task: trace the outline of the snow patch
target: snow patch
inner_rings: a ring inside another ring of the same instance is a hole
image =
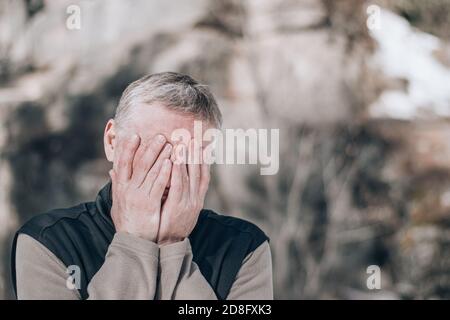
[[[412,120],[416,118],[433,117],[450,117],[450,71],[434,57],[433,52],[440,48],[441,44],[439,39],[429,34],[414,29],[407,20],[387,10],[382,9],[380,13],[380,28],[369,32],[378,44],[378,48],[373,57],[373,67],[378,68],[388,77],[406,80],[407,85],[406,90],[386,90],[380,96],[369,108],[370,116],[378,118],[389,118],[407,120]]]

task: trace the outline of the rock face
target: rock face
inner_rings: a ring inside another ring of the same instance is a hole
[[[273,256],[275,293],[277,298],[450,298],[450,281],[446,272],[450,254],[448,244],[450,151],[447,145],[449,130],[447,115],[450,105],[443,94],[440,101],[426,91],[425,106],[409,95],[417,79],[412,74],[393,72],[387,66],[404,62],[378,59],[386,56],[384,37],[367,29],[366,7],[358,0],[330,1],[303,0],[195,1],[184,2],[131,0],[113,1],[39,1],[3,1],[0,5],[0,218],[0,252],[5,262],[0,268],[0,297],[12,298],[9,275],[9,251],[12,234],[19,225],[39,212],[92,199],[97,191],[107,180],[109,165],[104,158],[102,142],[103,126],[112,115],[121,93],[130,82],[145,74],[168,70],[188,73],[211,87],[223,111],[225,128],[280,128],[280,172],[273,176],[261,176],[257,166],[215,166],[207,205],[225,213],[246,218],[258,224],[270,236]],[[449,70],[446,28],[428,25],[426,18],[417,26],[438,36],[428,57],[440,75],[430,75],[430,80],[445,78]],[[368,265],[379,265],[382,273],[382,290],[369,290],[366,285]],[[408,117],[399,118],[386,96],[393,92],[403,95]],[[424,10],[418,2],[416,9],[400,8],[389,1],[380,1],[381,5],[408,17],[405,11]],[[69,29],[67,19],[73,17],[74,3],[80,14],[80,29]],[[412,33],[409,22],[387,11],[382,17],[392,17]]]

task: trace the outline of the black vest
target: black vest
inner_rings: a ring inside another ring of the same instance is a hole
[[[84,203],[71,208],[54,210],[34,217],[22,226],[15,235],[12,248],[11,264],[13,287],[16,292],[15,257],[16,243],[18,235],[22,233],[29,235],[41,243],[66,265],[78,265],[81,270],[81,287],[79,291],[83,299],[88,298],[87,287],[90,281],[103,264],[106,253],[115,233],[115,229],[110,216],[110,210],[112,205],[111,192],[111,185],[109,182],[99,193],[95,202]],[[189,237],[193,254],[193,260],[198,266],[202,274],[214,290],[219,299],[226,299],[244,258],[269,238],[257,227],[249,222],[236,218],[219,215],[210,210],[202,210],[195,228]]]

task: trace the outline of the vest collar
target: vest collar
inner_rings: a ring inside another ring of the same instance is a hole
[[[109,181],[99,192],[96,199],[95,203],[98,211],[103,218],[113,227],[114,227],[114,225],[111,216],[112,201],[111,186],[111,181]]]

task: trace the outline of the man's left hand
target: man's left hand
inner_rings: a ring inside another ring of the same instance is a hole
[[[203,163],[201,146],[195,140],[190,140],[189,146],[179,145],[174,151],[178,150],[183,155],[175,154],[175,161],[172,167],[171,179],[169,192],[166,200],[163,205],[161,212],[160,225],[157,242],[162,245],[178,242],[184,240],[191,233],[197,222],[199,214],[203,206],[210,179],[209,165]],[[186,155],[188,160],[186,165]]]

